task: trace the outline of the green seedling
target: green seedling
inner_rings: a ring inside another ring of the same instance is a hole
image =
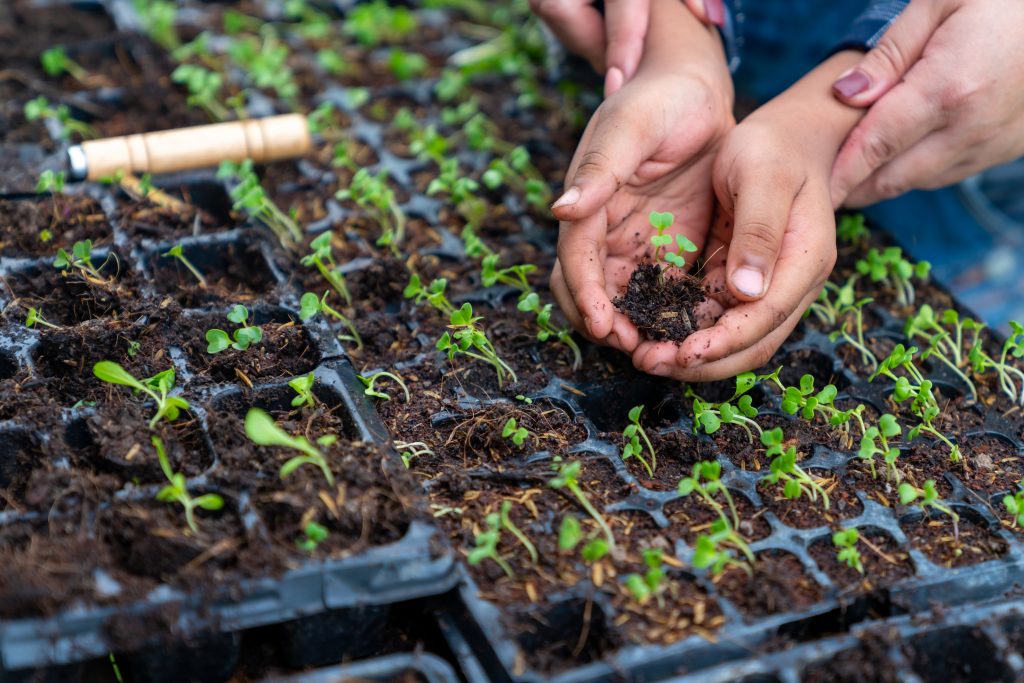
[[[1012,519],[1012,528],[1024,525],[1024,480],[1018,484],[1017,490],[1012,494],[1005,495],[1002,500],[1003,506],[1010,515]]]
[[[39,96],[25,103],[23,113],[27,121],[33,121],[44,119],[55,121],[61,130],[61,137],[65,140],[69,139],[72,134],[76,134],[85,139],[95,138],[97,134],[95,127],[73,118],[69,106],[61,104],[55,107],[43,96]]]
[[[674,215],[669,212],[658,212],[652,211],[649,216],[649,222],[656,232],[650,239],[651,244],[655,247],[654,261],[665,264],[664,268],[674,267],[683,270],[687,264],[683,253],[694,253],[699,249],[694,243],[682,234],[672,235],[665,233],[674,224]],[[677,252],[670,249],[674,242],[677,247]]]
[[[818,482],[797,464],[795,446],[785,447],[783,433],[780,426],[762,433],[761,440],[766,449],[766,456],[772,458],[769,473],[763,478],[773,486],[783,481],[783,493],[786,498],[795,500],[803,495],[814,501],[821,497],[826,511],[830,505],[828,495]]]
[[[1024,357],[1024,327],[1016,321],[1009,321],[1011,332],[1003,343],[998,361],[987,354],[980,339],[975,341],[968,352],[968,358],[975,373],[981,374],[990,369],[994,370],[998,376],[1000,390],[1019,405],[1024,405],[1024,373],[1010,361],[1010,358],[1017,359]],[[1020,389],[1016,388],[1019,382]]]
[[[61,327],[46,320],[40,310],[33,307],[29,307],[26,317],[25,324],[26,328],[32,328],[36,326],[41,326],[53,329],[61,329]]]
[[[344,34],[355,39],[364,46],[373,46],[383,43],[393,43],[400,42],[414,33],[418,27],[418,17],[407,7],[392,7],[384,0],[374,0],[370,2],[357,4],[347,14],[341,30]]]
[[[873,478],[877,477],[874,461],[876,455],[881,456],[886,468],[886,476],[888,480],[897,483],[901,480],[901,475],[895,464],[901,453],[899,449],[890,445],[889,440],[901,436],[902,428],[892,414],[887,413],[882,415],[877,426],[871,426],[865,431],[860,443],[858,457],[868,462]]]
[[[865,258],[855,262],[855,268],[860,275],[868,277],[874,283],[884,283],[896,292],[898,303],[902,306],[912,306],[915,298],[915,290],[912,279],[925,280],[930,272],[930,263],[923,261],[913,264],[903,258],[902,250],[898,247],[889,247],[881,251],[871,248]]]
[[[636,458],[647,472],[649,477],[652,477],[657,464],[656,452],[651,441],[640,423],[641,416],[644,406],[640,405],[634,407],[629,411],[628,416],[630,423],[623,431],[623,437],[626,441],[622,451],[622,460],[626,461],[630,458]],[[649,459],[644,456],[645,450],[650,455]],[[644,444],[641,445],[641,438]]]
[[[486,516],[485,520],[486,528],[475,535],[475,547],[467,553],[467,560],[471,566],[478,566],[486,559],[492,560],[500,567],[509,578],[514,579],[515,574],[510,565],[498,551],[497,547],[500,540],[502,525],[500,513],[491,513]]]
[[[222,74],[216,71],[194,64],[181,64],[171,73],[171,81],[185,86],[189,93],[187,100],[187,105],[201,108],[213,121],[219,122],[228,119],[230,115],[228,108],[221,102],[220,95],[224,82]]]
[[[333,76],[339,76],[348,72],[350,68],[348,63],[335,49],[321,49],[316,52],[316,60],[319,65],[327,73]]]
[[[65,187],[66,181],[65,173],[62,171],[56,172],[50,169],[46,169],[41,172],[35,191],[40,194],[47,192],[54,194],[62,193]]]
[[[458,160],[453,158],[440,161],[440,170],[437,177],[433,178],[427,188],[427,194],[431,196],[442,194],[449,196],[457,211],[467,222],[467,228],[472,232],[472,225],[479,224],[486,219],[487,203],[475,194],[479,189],[479,182],[469,177],[461,175]],[[467,248],[467,255],[479,258],[484,253],[471,253]],[[463,237],[465,241],[465,231]]]
[[[376,243],[376,245],[389,248],[396,257],[402,256],[399,247],[404,241],[407,218],[398,204],[393,192],[387,183],[387,170],[382,170],[375,176],[368,169],[362,168],[354,174],[348,188],[338,191],[335,196],[340,200],[352,200],[361,208],[368,211],[381,227],[381,234]]]
[[[351,305],[351,296],[343,275],[333,256],[331,241],[333,236],[332,231],[327,231],[314,238],[310,243],[311,252],[302,258],[301,263],[305,266],[314,266],[326,281],[344,300],[346,305]]]
[[[305,406],[309,408],[315,407],[315,397],[312,390],[315,382],[314,372],[310,371],[308,374],[299,376],[292,379],[288,382],[289,387],[296,391],[296,396],[292,398],[291,403],[292,407],[298,407]]]
[[[402,379],[398,375],[384,371],[380,371],[368,377],[358,376],[364,387],[364,394],[371,397],[379,398],[385,400],[390,400],[391,397],[387,394],[376,389],[376,383],[384,378],[390,379],[397,383],[402,389],[406,403],[410,403],[410,394],[408,388]]]
[[[303,436],[292,436],[288,434],[277,425],[268,413],[258,408],[250,408],[245,417],[245,430],[249,439],[258,445],[281,447],[297,451],[301,454],[291,458],[280,467],[279,476],[283,480],[303,465],[313,465],[319,468],[330,486],[334,487],[334,477],[323,453]],[[317,446],[328,447],[337,441],[337,436],[327,435],[317,439]]]
[[[555,327],[550,320],[553,314],[553,305],[549,303],[541,305],[539,294],[533,290],[521,296],[517,306],[519,311],[534,314],[536,324],[538,328],[537,337],[541,342],[554,339],[569,348],[573,355],[572,370],[578,370],[582,365],[582,353],[580,348],[573,338],[571,331],[567,326]]]
[[[691,476],[680,480],[677,489],[679,495],[684,498],[695,492],[722,517],[725,517],[724,508],[713,496],[720,494],[726,500],[731,514],[732,526],[737,529],[739,525],[739,515],[734,501],[728,489],[721,480],[721,464],[716,461],[703,461],[694,464]]]
[[[608,549],[613,549],[615,545],[613,533],[603,517],[586,496],[579,484],[579,478],[581,471],[581,465],[579,461],[562,461],[556,457],[556,461],[551,465],[557,475],[547,481],[549,486],[557,490],[566,490],[574,497],[597,524],[602,531],[608,544]]]
[[[230,336],[222,329],[211,329],[206,332],[205,337],[208,343],[207,352],[211,354],[219,353],[229,348],[244,352],[253,345],[262,342],[262,331],[257,325],[248,325],[249,311],[245,306],[236,304],[226,316],[229,321],[239,326]]]
[[[327,299],[330,293],[326,290],[321,298],[314,293],[308,291],[301,296],[299,316],[304,323],[319,314],[336,318],[350,333],[346,335],[338,335],[338,339],[355,343],[357,351],[363,348],[363,341],[353,321],[342,313],[328,304]]]
[[[102,268],[105,263],[97,268],[92,261],[92,240],[86,239],[74,243],[70,255],[64,248],[59,248],[52,264],[54,268],[67,271],[73,269],[78,270],[84,277],[101,281],[105,279],[99,268]]]
[[[509,150],[504,157],[493,159],[481,177],[483,184],[494,191],[504,185],[525,197],[528,204],[538,211],[546,209],[551,199],[550,189],[541,175],[533,165],[528,151],[520,145]]]
[[[862,558],[857,546],[859,539],[859,534],[856,528],[850,528],[845,530],[834,532],[832,536],[832,541],[837,551],[837,559],[840,563],[845,565],[861,574],[864,574],[864,568],[862,562]]]
[[[922,360],[933,357],[941,361],[968,387],[973,401],[977,401],[977,390],[973,381],[963,370],[969,363],[969,351],[967,335],[973,335],[969,348],[980,347],[980,335],[985,325],[966,317],[962,319],[955,310],[945,310],[940,319],[930,305],[922,304],[915,313],[908,318],[903,331],[909,339],[920,339],[927,344],[927,348],[921,355]]]
[[[510,532],[523,546],[527,551],[534,565],[538,564],[539,560],[538,552],[535,546],[526,535],[511,519],[510,515],[512,502],[508,500],[503,500],[500,507],[499,515],[501,528]]]
[[[799,414],[802,418],[811,421],[820,416],[830,425],[839,428],[850,441],[850,424],[856,424],[862,437],[867,430],[862,417],[866,407],[863,403],[848,410],[841,410],[834,405],[839,390],[832,384],[828,384],[819,391],[815,391],[813,375],[806,374],[801,377],[799,387],[783,387],[781,407],[784,412],[791,415]]]
[[[585,538],[581,524],[576,517],[570,515],[563,518],[559,531],[559,550],[566,552],[570,552],[576,549]],[[605,557],[609,551],[608,542],[603,538],[598,536],[591,539],[583,545],[581,556],[584,561],[591,564]]]
[[[148,423],[149,428],[153,429],[162,418],[172,423],[178,418],[181,410],[188,410],[190,406],[186,400],[176,396],[169,395],[174,388],[176,376],[173,367],[139,381],[120,365],[112,361],[102,360],[93,365],[93,374],[99,379],[108,383],[130,387],[136,393],[143,393],[153,399],[157,406],[157,411]]]
[[[743,429],[751,443],[755,442],[751,427],[760,435],[763,429],[752,419],[759,414],[752,402],[752,398],[748,393],[759,380],[773,379],[777,382],[778,369],[774,374],[758,377],[752,372],[743,372],[735,378],[736,388],[733,396],[727,401],[717,404],[706,402],[694,393],[691,386],[687,385],[686,396],[693,399],[694,429],[695,433],[703,431],[710,436],[719,430],[724,423],[738,426]]]
[[[392,74],[401,82],[407,81],[417,77],[423,73],[427,68],[429,64],[425,56],[418,53],[405,51],[398,48],[392,48],[388,54],[388,66]]]
[[[205,278],[202,274],[191,262],[184,254],[182,246],[179,244],[174,246],[166,252],[161,255],[164,257],[170,257],[175,258],[195,277],[202,288],[207,288],[207,282]]]
[[[174,50],[181,45],[175,29],[177,13],[177,3],[171,0],[133,0],[133,5],[145,34],[166,50]]]
[[[296,546],[301,550],[310,554],[314,553],[320,544],[327,540],[329,536],[329,530],[322,525],[314,521],[309,521],[303,528],[303,536],[296,540]]]
[[[836,234],[839,242],[852,245],[862,244],[870,235],[865,223],[865,219],[864,214],[842,215],[837,222]]]
[[[461,99],[464,95],[469,84],[468,78],[459,70],[447,68],[441,72],[440,76],[434,86],[433,92],[439,101],[444,102],[450,102]]]
[[[664,555],[660,549],[651,548],[643,551],[642,556],[647,569],[643,575],[637,574],[628,574],[624,581],[625,586],[635,600],[642,605],[647,603],[652,596],[657,598],[660,606],[664,605],[661,593],[663,585],[666,578],[666,573],[663,567]]]
[[[935,511],[949,516],[953,523],[954,529],[954,538],[958,540],[958,529],[959,515],[951,508],[942,502],[936,489],[934,479],[925,481],[923,487],[919,488],[907,482],[902,483],[899,487],[898,492],[900,503],[906,506],[915,505],[927,513],[929,508]]]
[[[415,442],[395,441],[393,445],[399,450],[401,459],[406,469],[410,468],[413,459],[426,455],[434,455],[434,453],[427,443],[421,442]]]
[[[233,202],[233,208],[237,211],[246,211],[266,225],[278,238],[282,246],[291,249],[303,239],[303,232],[293,219],[278,208],[265,192],[253,168],[253,163],[250,158],[239,163],[228,161],[221,162],[217,172],[217,178],[235,181],[229,192]]]
[[[193,533],[200,533],[195,518],[195,509],[201,509],[211,511],[216,511],[222,509],[224,505],[223,498],[216,494],[204,494],[194,498],[189,494],[184,474],[173,472],[162,441],[157,435],[151,435],[151,442],[156,450],[161,468],[169,484],[163,487],[156,495],[156,499],[161,502],[171,503],[176,502],[184,508],[187,524]]]
[[[960,447],[934,426],[934,421],[941,411],[934,394],[932,380],[926,379],[914,362],[914,357],[919,348],[913,346],[908,349],[901,344],[897,344],[889,356],[880,363],[879,367],[870,378],[870,382],[881,375],[895,381],[892,397],[897,404],[910,400],[910,410],[921,422],[908,432],[907,440],[911,441],[922,433],[930,434],[943,443],[949,449],[950,459],[954,462],[962,462],[962,455]],[[899,376],[894,372],[898,369],[904,370],[909,376]]]
[[[727,518],[721,516],[712,523],[709,533],[698,536],[691,562],[696,569],[708,569],[714,577],[719,575],[728,567],[733,566],[741,568],[749,575],[753,574],[752,565],[755,557],[748,545],[730,525]],[[747,559],[738,559],[733,552],[733,548],[739,550]]]
[[[230,42],[227,51],[229,58],[242,69],[255,88],[274,91],[277,96],[286,103],[294,105],[300,90],[288,62],[291,52],[287,44],[278,38],[272,25],[264,24],[260,27],[259,36],[238,37]]]
[[[509,440],[518,447],[522,447],[530,436],[530,432],[525,427],[519,426],[515,418],[511,416],[502,427],[502,437]]]
[[[61,46],[54,46],[43,51],[40,56],[40,61],[44,71],[49,76],[54,77],[58,77],[66,73],[70,75],[76,80],[83,83],[88,77],[87,71],[69,57],[65,49]]]

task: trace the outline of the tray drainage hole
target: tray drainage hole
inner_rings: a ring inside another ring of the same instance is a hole
[[[979,631],[972,627],[960,626],[917,635],[903,646],[914,670],[922,679],[924,683],[946,683],[952,681],[971,681],[975,683],[1013,681],[1013,674],[993,643]]]
[[[19,365],[16,359],[12,354],[4,352],[0,352],[0,381],[13,378],[19,370]]]
[[[537,609],[520,616],[518,644],[536,669],[549,670],[559,662],[570,661],[578,665],[600,660],[616,647],[610,637],[607,619],[600,605],[580,598],[574,598],[554,605],[546,610]]]

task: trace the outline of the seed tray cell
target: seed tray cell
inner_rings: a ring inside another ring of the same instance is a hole
[[[263,683],[335,683],[348,680],[375,681],[382,683],[458,683],[459,677],[447,662],[433,655],[421,653],[393,655],[287,676],[265,678]]]

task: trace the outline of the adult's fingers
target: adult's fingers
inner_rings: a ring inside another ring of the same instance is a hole
[[[649,0],[605,0],[605,29],[606,35],[605,62],[606,68],[605,97],[610,96],[635,74],[641,58],[649,19]]]
[[[591,0],[530,0],[531,8],[566,47],[570,51],[588,60],[597,72],[605,72],[605,40],[604,19],[593,5]]]
[[[934,130],[944,125],[942,109],[919,84],[923,79],[909,79],[893,89],[871,108],[846,139],[835,160],[830,181],[830,190],[833,206],[838,207],[845,202],[848,194],[867,180],[875,171],[919,141]],[[917,68],[927,68],[920,66],[911,71],[912,77]]]
[[[845,72],[833,83],[833,93],[840,100],[852,106],[865,107],[871,105],[897,84],[920,58],[931,36],[952,12],[954,3],[950,0],[919,0],[908,4],[900,15],[886,31],[876,46],[866,53],[858,64]]]

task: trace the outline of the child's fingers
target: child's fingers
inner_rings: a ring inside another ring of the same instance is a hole
[[[649,0],[604,0],[605,18],[606,44],[605,63],[610,77],[613,69],[620,69],[622,78],[618,86],[632,78],[638,67],[643,52],[644,40],[648,28],[649,8]],[[606,80],[606,97],[619,88],[609,91]]]
[[[590,0],[530,0],[531,8],[543,21],[568,50],[587,59],[596,70],[602,73],[605,69],[605,42],[604,19]]]
[[[578,221],[561,223],[557,251],[562,275],[574,308],[581,319],[589,337],[596,340],[603,340],[611,333],[614,310],[606,290],[604,266],[607,255],[606,239],[607,217],[605,210],[601,209],[590,216]]]

